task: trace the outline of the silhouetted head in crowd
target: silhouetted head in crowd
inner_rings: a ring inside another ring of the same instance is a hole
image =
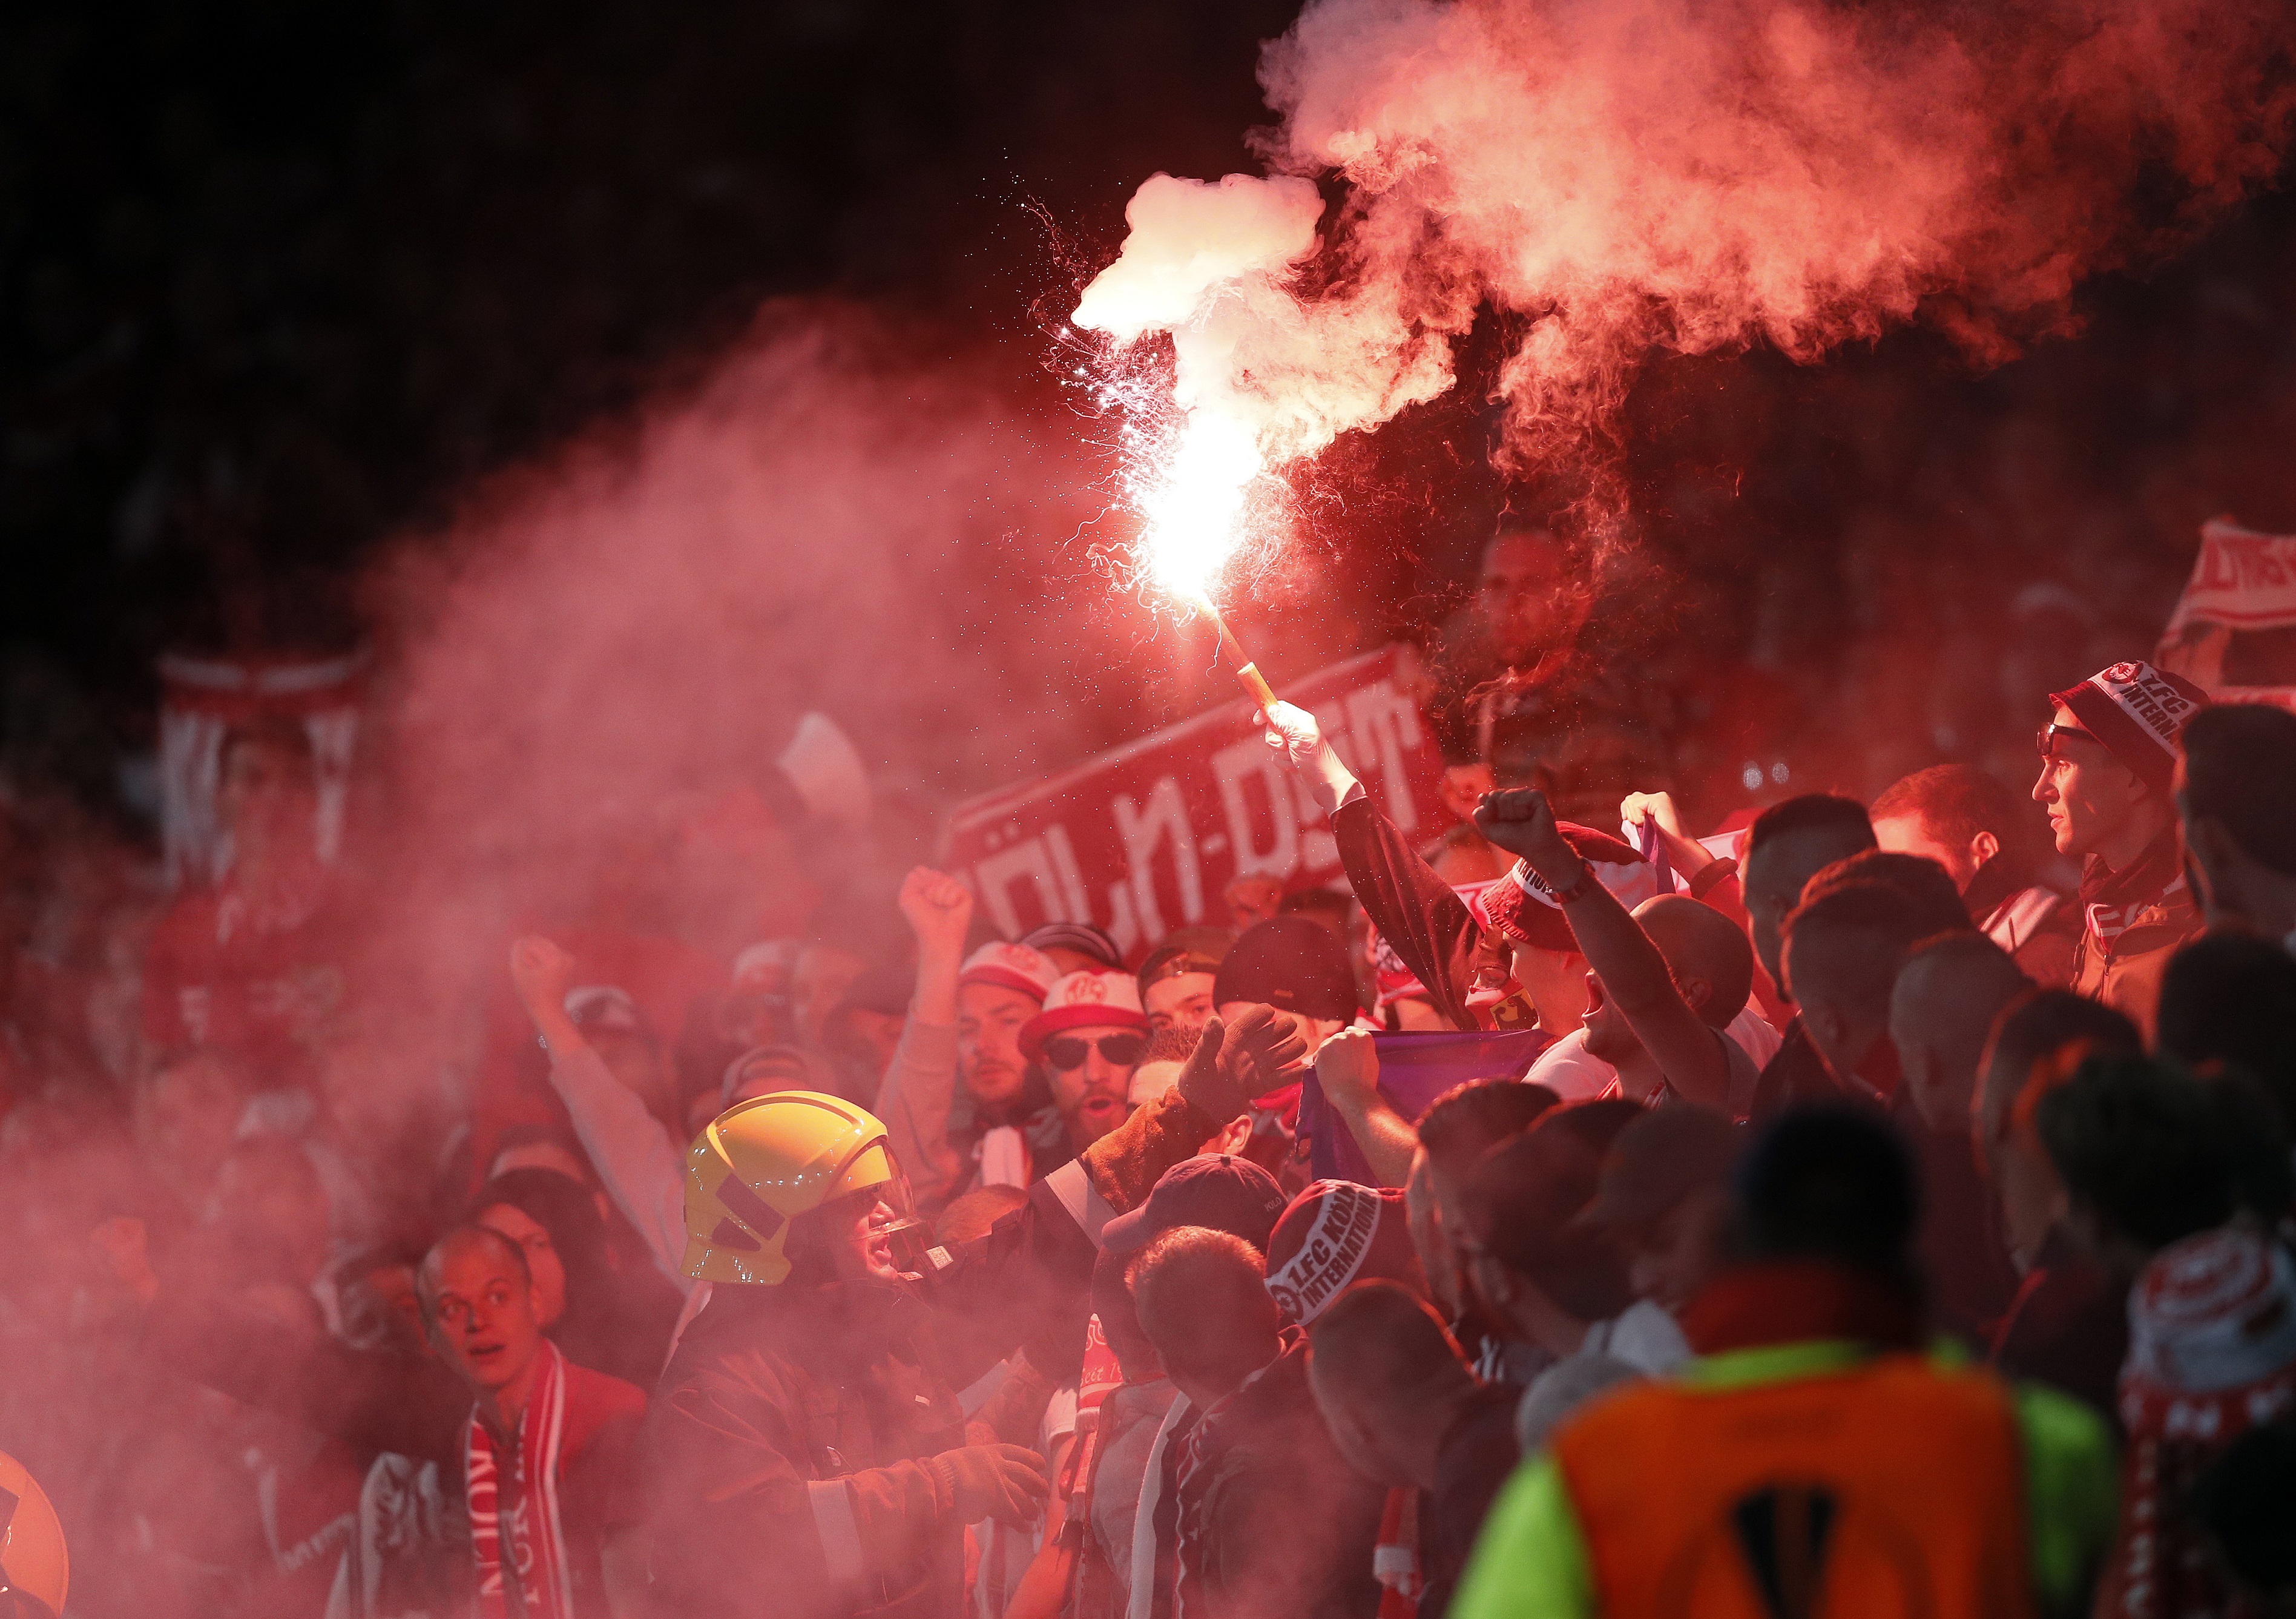
[[[2159,1006],[2157,1040],[2160,1051],[2198,1072],[2216,1064],[2231,1064],[2253,1077],[2273,1098],[2286,1128],[2296,1128],[2296,962],[2279,943],[2250,934],[2225,933],[2206,936],[2177,950],[2166,969]]]
[[[1168,934],[1144,958],[1136,977],[1143,1007],[1153,1031],[1160,1033],[1171,1030],[1200,1031],[1217,1007],[1214,995],[1218,969],[1234,940],[1223,930],[1189,926]]]
[[[488,1167],[488,1179],[517,1170],[538,1170],[557,1173],[588,1189],[596,1188],[596,1174],[578,1137],[570,1129],[553,1123],[522,1123],[506,1127],[498,1137],[496,1152]]]
[[[1108,1221],[1101,1233],[1103,1250],[1125,1253],[1138,1252],[1164,1232],[1189,1226],[1223,1231],[1238,1237],[1264,1255],[1269,1236],[1287,1204],[1280,1184],[1265,1168],[1242,1156],[1226,1154],[1198,1154],[1167,1169],[1139,1206]]]
[[[417,1276],[424,1253],[419,1243],[395,1243],[353,1256],[340,1269],[343,1327],[340,1333],[345,1341],[359,1347],[384,1347],[418,1354],[430,1352],[417,1288]]]
[[[243,1071],[226,1055],[209,1049],[192,1049],[166,1057],[134,1089],[131,1117],[133,1137],[152,1174],[173,1194],[187,1212],[202,1211],[213,1188],[215,1178],[231,1147],[251,1087]]]
[[[913,973],[887,967],[871,967],[849,982],[827,1015],[823,1028],[823,1050],[873,1090],[878,1080],[890,1066],[903,1030],[914,982]]]
[[[1644,1113],[1640,1105],[1614,1097],[1552,1109],[1528,1130],[1490,1149],[1470,1171],[1460,1192],[1461,1252],[1475,1297],[1513,1336],[1561,1356],[1577,1352],[1590,1324],[1619,1314],[1633,1302],[1625,1254],[1608,1232],[1578,1218],[1595,1200],[1603,1163],[1617,1135]]]
[[[211,1221],[231,1246],[234,1267],[249,1278],[308,1288],[324,1272],[331,1249],[330,1200],[309,1155],[298,1144],[283,1137],[265,1135],[237,1142],[225,1157],[215,1183]]]
[[[1485,644],[1505,667],[1525,667],[1563,639],[1576,623],[1586,585],[1584,560],[1576,548],[1548,530],[1509,522],[1485,547],[1476,587],[1474,617]]]
[[[1915,948],[1898,973],[1890,996],[1889,1025],[1909,1099],[1929,1130],[1959,1135],[1970,1131],[1980,1064],[1996,1019],[2004,1008],[2034,986],[2007,953],[1982,934],[1972,930],[1930,938]]]
[[[301,719],[270,715],[234,726],[224,736],[218,754],[215,807],[219,823],[231,834],[234,873],[244,877],[282,858],[307,860],[316,856],[317,768],[308,729]]]
[[[1841,888],[1873,882],[1892,889],[1905,898],[1922,937],[1974,929],[1968,912],[1950,878],[1938,862],[1919,855],[1870,849],[1822,869],[1807,883],[1800,902],[1803,905]]]
[[[688,1097],[685,1112],[688,1136],[697,1136],[716,1117],[740,1101],[791,1089],[832,1092],[837,1089],[823,1061],[797,1045],[782,1044],[750,1048],[733,1057],[714,1079],[714,1083]]]
[[[1783,988],[1786,980],[1780,956],[1784,919],[1800,901],[1803,888],[1816,873],[1837,861],[1876,846],[1874,834],[1863,806],[1849,799],[1810,793],[1784,801],[1758,815],[1749,830],[1742,881],[1755,951],[1772,981]]]
[[[2209,709],[2189,720],[2181,735],[2176,790],[2188,863],[2210,928],[2241,927],[2296,949],[2296,713],[2255,704],[2226,704]]]
[[[1980,1061],[1974,1122],[1980,1147],[1989,1160],[2009,1125],[2013,1113],[2038,1065],[2078,1040],[2100,1052],[2135,1056],[2144,1052],[2143,1037],[2134,1023],[2120,1011],[2068,989],[2054,987],[2028,990],[2006,1004],[1996,1015]]]
[[[416,1294],[430,1343],[447,1366],[468,1385],[497,1426],[512,1426],[532,1381],[544,1335],[535,1286],[521,1246],[488,1227],[464,1226],[447,1233],[425,1255],[416,1273]]]
[[[1711,1028],[1725,1029],[1743,1009],[1751,990],[1754,958],[1743,931],[1715,908],[1683,895],[1660,895],[1642,902],[1632,913],[1664,959],[1684,999]],[[1591,972],[1587,979],[1591,993],[1583,1021],[1588,1053],[1621,1067],[1643,1049],[1640,1040]]]
[[[1436,1311],[1411,1289],[1392,1281],[1367,1280],[1349,1287],[1310,1326],[1309,1388],[1341,1458],[1364,1475],[1390,1485],[1433,1489],[1442,1442],[1479,1385]]]
[[[1142,1327],[1178,1390],[1199,1409],[1209,1408],[1275,1359],[1281,1350],[1282,1319],[1265,1286],[1261,1251],[1231,1233],[1184,1226],[1160,1235],[1132,1262],[1128,1275]]]
[[[1302,916],[1326,929],[1344,945],[1349,941],[1354,916],[1354,901],[1349,894],[1329,888],[1310,888],[1285,895],[1278,915]]]
[[[496,1232],[521,1247],[535,1292],[537,1318],[545,1330],[554,1327],[569,1314],[576,1298],[607,1286],[603,1225],[586,1192],[554,1171],[529,1167],[508,1171],[487,1181],[472,1204],[471,1222]]]
[[[2046,810],[2058,853],[2101,860],[2105,870],[2118,873],[2133,864],[2176,823],[2173,781],[2178,733],[2209,700],[2193,683],[2141,662],[2123,662],[2052,696],[2052,721],[2038,736],[2043,758],[2030,796]]]
[[[1457,1319],[1467,1303],[1456,1245],[1459,1189],[1468,1171],[1491,1147],[1527,1129],[1558,1100],[1546,1087],[1513,1081],[1470,1081],[1446,1092],[1431,1104],[1417,1124],[1418,1141],[1405,1195],[1409,1229],[1436,1304],[1451,1319]]]
[[[852,985],[867,972],[867,957],[844,943],[823,940],[807,941],[798,957],[791,981],[791,1003],[799,1039],[809,1050],[826,1050],[831,1018]]]
[[[1693,1105],[1674,1102],[1627,1122],[1603,1159],[1595,1197],[1580,1218],[1611,1237],[1627,1258],[1628,1280],[1635,1295],[1677,1314],[1723,1265],[1733,1175],[1744,1146],[1744,1133],[1726,1114]]]
[[[2023,884],[2029,825],[2033,819],[2031,807],[1988,773],[1967,763],[1948,763],[1920,770],[1898,781],[1876,798],[1869,812],[1876,843],[1882,851],[1921,857],[1936,862],[1965,896],[1980,869],[1994,866],[2004,892]]]
[[[1218,967],[1214,990],[1216,1008],[1224,1021],[1230,1021],[1250,1003],[1263,1003],[1301,1022],[1310,1051],[1332,1033],[1353,1022],[1359,1008],[1358,992],[1349,949],[1331,931],[1305,916],[1283,916],[1253,925],[1242,933]]]
[[[2225,1110],[2185,1072],[2143,1056],[2096,1056],[2084,1063],[2071,1080],[2038,1097],[2033,1114],[2035,1127],[2066,1192],[2067,1231],[2114,1275],[2131,1279],[2160,1248],[2226,1222],[2239,1205],[2238,1159]]]
[[[1804,1030],[1834,1079],[1847,1084],[1889,1035],[1890,998],[1897,975],[1909,950],[1924,934],[1924,925],[1913,906],[1896,887],[1878,883],[1858,883],[1839,887],[1803,904],[1787,919],[1785,933],[1785,985],[1798,1004]]]
[[[2236,1203],[2265,1229],[2272,1229],[2296,1210],[2296,1163],[2291,1157],[2292,1133],[2277,1105],[2265,1088],[2244,1071],[2223,1065],[2195,1076],[2194,1082],[2208,1095],[2227,1130]]]
[[[1859,1106],[1825,1105],[1792,1109],[1756,1137],[1738,1168],[1732,1235],[1735,1256],[1749,1263],[1815,1260],[1838,1265],[1889,1286],[1909,1302],[1918,1298],[1920,1284],[1911,1250],[1919,1212],[1917,1181],[1910,1157],[1896,1134],[1879,1115]]]
[[[1077,972],[1119,972],[1124,970],[1123,954],[1107,933],[1089,923],[1062,921],[1045,924],[1024,935],[1020,942],[1046,957],[1062,975]]]
[[[579,1364],[620,1377],[654,1376],[677,1311],[678,1294],[650,1265],[617,1266],[596,1203],[584,1190],[552,1171],[521,1170],[497,1176],[482,1186],[471,1204],[470,1222],[493,1229],[521,1245],[527,1257],[542,1326],[569,1357]]]

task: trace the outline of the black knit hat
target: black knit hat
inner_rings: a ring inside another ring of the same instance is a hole
[[[1346,947],[1329,929],[1303,916],[1278,916],[1247,929],[1220,963],[1213,989],[1216,1006],[1236,1001],[1264,1002],[1280,1010],[1325,1020],[1352,1020],[1358,1010],[1357,989]]]

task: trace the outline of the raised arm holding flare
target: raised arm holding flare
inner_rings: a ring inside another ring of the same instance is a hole
[[[1350,884],[1374,926],[1425,988],[1433,1005],[1455,1029],[1474,1029],[1480,1023],[1469,1003],[1480,974],[1493,970],[1503,982],[1508,963],[1488,946],[1484,931],[1462,900],[1373,804],[1360,784],[1324,738],[1312,713],[1280,701],[1263,712],[1268,745],[1281,751],[1329,818]]]

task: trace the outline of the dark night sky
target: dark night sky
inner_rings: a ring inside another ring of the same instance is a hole
[[[740,331],[765,295],[832,291],[922,314],[929,342],[1003,349],[1017,390],[1041,385],[1037,300],[1069,284],[1028,204],[1038,203],[1090,253],[1113,250],[1125,197],[1152,169],[1207,175],[1249,165],[1244,131],[1266,119],[1252,77],[1256,43],[1290,22],[1292,0],[915,5],[874,1],[492,4],[399,0],[359,8],[254,0],[19,1],[0,21],[0,538],[11,563],[0,620],[0,747],[16,766],[74,771],[147,725],[149,659],[165,645],[335,643],[350,635],[353,564],[385,534],[435,515],[473,475],[543,448]],[[1654,366],[1628,413],[1631,478],[1649,536],[1742,622],[1760,615],[1742,582],[1749,547],[1798,569],[1790,644],[1817,644],[1858,613],[1841,558],[1864,513],[1901,505],[1938,515],[2012,498],[1975,488],[2037,454],[2066,494],[2019,533],[2028,573],[2046,571],[2093,505],[2115,513],[2103,552],[2170,588],[2194,522],[2228,507],[2261,524],[2296,522],[2285,447],[2296,421],[2296,216],[2267,198],[2147,281],[2111,280],[2085,295],[2089,332],[1981,378],[1919,335],[1810,371],[1758,356]],[[1456,566],[1500,493],[1471,453],[1482,431],[1465,391],[1338,458],[1375,489],[1457,485],[1443,502],[1362,502],[1327,538],[1362,547],[1361,590],[1398,603]]]
[[[30,2],[0,18],[0,535],[13,563],[0,639],[41,648],[81,685],[129,691],[162,642],[337,637],[344,564],[392,526],[422,516],[472,474],[545,444],[742,325],[762,295],[824,290],[885,299],[945,321],[952,340],[1027,333],[1029,306],[1054,273],[1028,199],[1063,220],[1114,233],[1129,187],[1157,164],[1219,170],[1243,162],[1242,132],[1258,117],[1253,43],[1289,21],[1284,4],[921,6],[842,0],[803,4],[296,5],[264,0],[112,5]]]

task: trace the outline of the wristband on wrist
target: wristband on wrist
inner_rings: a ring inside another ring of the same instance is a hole
[[[1579,859],[1576,873],[1568,884],[1550,887],[1551,896],[1558,905],[1567,905],[1583,896],[1587,891],[1591,878],[1591,870],[1584,859]]]
[[[1712,860],[1691,877],[1687,886],[1688,896],[1701,900],[1718,884],[1737,873],[1740,867],[1734,858],[1724,856]]]

